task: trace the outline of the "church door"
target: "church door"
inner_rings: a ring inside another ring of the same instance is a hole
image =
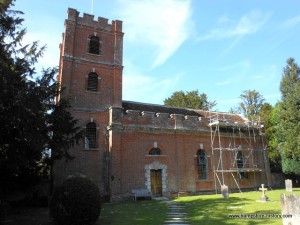
[[[157,197],[162,196],[162,171],[161,169],[159,170],[151,170],[151,191],[153,196]]]

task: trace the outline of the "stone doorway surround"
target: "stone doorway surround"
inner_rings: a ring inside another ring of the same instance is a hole
[[[154,161],[153,163],[145,165],[145,176],[146,180],[145,184],[147,189],[150,191],[151,191],[151,170],[162,170],[162,195],[167,192],[167,165],[161,163],[157,161]]]

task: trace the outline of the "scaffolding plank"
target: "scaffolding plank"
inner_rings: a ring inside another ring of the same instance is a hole
[[[235,168],[231,168],[227,170],[216,170],[216,172],[260,172],[264,171],[263,169],[255,168],[237,168],[239,169]]]
[[[218,125],[219,123],[219,121],[217,121],[209,123],[209,126]]]

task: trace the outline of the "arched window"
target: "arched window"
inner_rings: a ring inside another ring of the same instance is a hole
[[[90,38],[89,45],[89,53],[99,55],[100,53],[100,42],[98,37],[97,36],[93,36]]]
[[[153,148],[149,151],[149,155],[161,155],[161,150],[158,148]]]
[[[244,168],[244,158],[241,150],[240,150],[237,152],[236,161],[238,169]],[[238,172],[240,179],[245,179],[247,178],[247,174],[245,172],[239,171]]]
[[[85,148],[88,149],[92,148],[96,148],[96,124],[94,122],[90,122],[86,125],[85,140]]]
[[[98,90],[98,75],[96,73],[92,72],[90,74],[89,72],[88,79],[87,90],[90,91],[97,92]]]
[[[204,180],[208,179],[208,169],[207,156],[205,152],[205,151],[200,149],[200,150],[197,151],[197,157],[198,173],[198,177],[200,180]]]

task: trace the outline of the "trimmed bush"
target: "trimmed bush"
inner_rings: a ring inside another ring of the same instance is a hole
[[[7,209],[9,209],[9,205],[7,204],[8,203],[0,199],[0,223],[1,225],[1,221],[6,219],[7,214],[9,210]]]
[[[82,177],[74,177],[68,179],[59,187],[54,191],[53,196],[50,203],[50,215],[56,225],[90,225],[96,222],[100,214],[101,208],[101,198],[99,190],[97,186],[93,182],[86,178]]]

